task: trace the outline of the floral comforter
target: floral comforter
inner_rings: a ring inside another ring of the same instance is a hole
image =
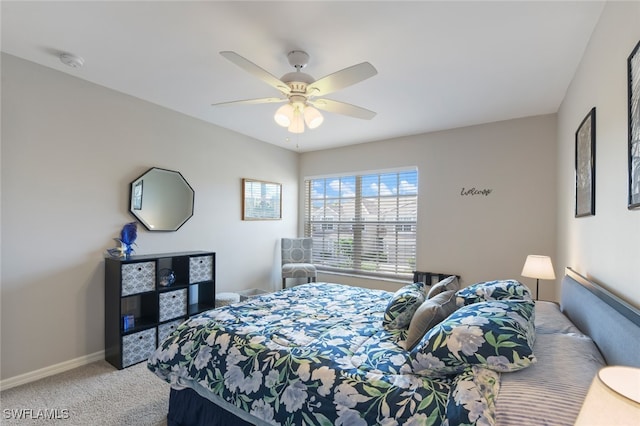
[[[450,425],[462,423],[479,424],[491,419],[486,413],[492,408],[485,403],[487,388],[493,392],[498,378],[496,373],[475,368],[453,377],[431,378],[403,373],[401,366],[406,363],[406,353],[398,344],[406,331],[385,331],[381,325],[383,314],[392,293],[328,283],[311,283],[251,299],[245,302],[212,310],[189,319],[161,344],[148,361],[148,368],[175,388],[186,382],[195,382],[233,405],[270,424],[293,425]]]

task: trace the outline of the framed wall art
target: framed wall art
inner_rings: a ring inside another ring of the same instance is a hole
[[[242,220],[277,220],[281,219],[281,199],[282,185],[278,183],[249,179],[242,179]]]
[[[633,209],[640,208],[640,42],[639,40],[628,59],[628,208]]]
[[[595,215],[595,149],[596,127],[596,109],[594,106],[582,121],[575,134],[575,177],[576,181],[575,204],[575,217]]]

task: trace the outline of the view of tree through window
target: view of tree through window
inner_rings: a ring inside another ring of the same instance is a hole
[[[404,278],[410,277],[415,267],[418,181],[417,170],[377,173],[336,177],[316,178],[305,181],[305,235],[313,238],[313,262],[320,270],[337,271],[359,274]]]

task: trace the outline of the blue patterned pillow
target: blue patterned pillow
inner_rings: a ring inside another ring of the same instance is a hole
[[[495,280],[491,281],[477,283],[460,290],[456,294],[457,297],[456,302],[459,307],[475,303],[493,300],[509,300],[514,299],[531,301],[532,299],[529,289],[517,280]]]
[[[419,306],[423,303],[426,298],[426,293],[427,289],[424,283],[419,282],[407,285],[396,291],[387,306],[384,315],[382,325],[386,330],[403,329],[408,327],[415,312]]]
[[[459,373],[470,365],[478,365],[499,372],[508,372],[522,369],[537,361],[532,350],[535,339],[534,314],[534,302],[524,300],[501,300],[475,303],[460,308],[442,322],[431,329],[410,353],[406,364],[401,368],[401,372],[434,377]]]

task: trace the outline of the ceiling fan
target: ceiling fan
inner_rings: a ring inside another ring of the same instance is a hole
[[[311,130],[322,124],[324,118],[317,109],[362,119],[371,119],[377,114],[367,109],[346,103],[325,98],[324,96],[367,79],[377,74],[377,70],[369,62],[363,62],[341,70],[316,80],[307,74],[300,71],[308,65],[309,55],[303,51],[295,50],[288,53],[287,57],[289,62],[297,71],[286,74],[279,79],[247,59],[232,51],[221,51],[221,55],[236,65],[280,91],[283,97],[273,97],[233,101],[213,104],[213,106],[220,106],[244,104],[278,103],[287,102],[276,111],[274,118],[277,123],[293,133],[304,133],[305,123]]]

